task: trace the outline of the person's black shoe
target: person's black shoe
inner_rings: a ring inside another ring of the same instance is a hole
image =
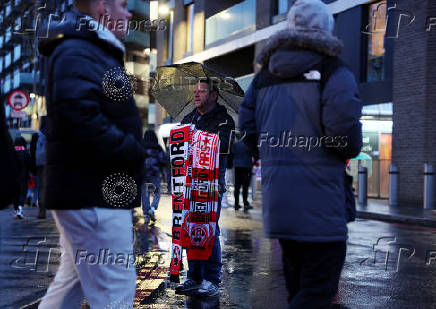
[[[40,209],[37,217],[39,219],[46,219],[46,210],[44,209]]]
[[[238,210],[242,207],[237,204],[235,204],[234,208],[236,209],[234,210]]]
[[[253,209],[253,206],[249,205],[251,204],[248,204],[244,205],[244,210],[248,210]]]
[[[192,279],[188,279],[182,284],[178,285],[175,289],[175,294],[182,295],[191,295],[196,293],[201,285],[202,284]]]

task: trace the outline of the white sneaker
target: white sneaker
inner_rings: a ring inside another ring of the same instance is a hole
[[[18,210],[16,212],[16,216],[18,219],[22,219],[24,218],[22,206],[18,206]]]

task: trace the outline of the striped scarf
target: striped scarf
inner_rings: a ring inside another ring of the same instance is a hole
[[[199,130],[195,130],[194,125],[181,125],[170,131],[170,152],[172,184],[172,207],[173,211],[172,222],[172,255],[170,269],[170,275],[179,276],[182,257],[182,248],[186,248],[188,260],[208,260],[212,253],[212,248],[214,241],[217,222],[218,192],[219,158],[219,138],[217,134],[207,132]]]

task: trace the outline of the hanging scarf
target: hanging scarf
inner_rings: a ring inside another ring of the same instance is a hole
[[[179,276],[182,257],[182,248],[186,248],[188,260],[208,260],[212,253],[212,248],[215,236],[217,220],[218,193],[219,157],[219,138],[217,134],[196,130],[193,125],[182,125],[170,131],[170,152],[172,184],[172,207],[173,211],[172,222],[172,255],[170,269],[170,275]]]

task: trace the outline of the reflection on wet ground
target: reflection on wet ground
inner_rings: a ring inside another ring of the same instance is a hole
[[[335,308],[436,308],[436,292],[435,288],[436,270],[436,250],[435,237],[436,229],[415,227],[374,221],[359,220],[349,225],[349,236],[346,262],[344,266]],[[175,295],[174,291],[175,283],[167,283],[153,299],[150,303],[139,305],[138,308],[240,308],[245,309],[286,308],[286,293],[281,260],[281,251],[278,241],[264,238],[261,222],[261,207],[255,204],[255,208],[248,213],[223,208],[220,220],[221,231],[222,259],[223,264],[219,298],[205,299]],[[164,198],[158,211],[156,226],[139,232],[148,233],[152,240],[137,238],[145,250],[152,248],[168,255],[171,241],[170,236],[171,227],[170,223],[171,211],[168,200]],[[186,268],[181,274],[181,281],[185,280]],[[435,259],[428,258],[433,249]],[[188,265],[185,256],[183,265]]]

